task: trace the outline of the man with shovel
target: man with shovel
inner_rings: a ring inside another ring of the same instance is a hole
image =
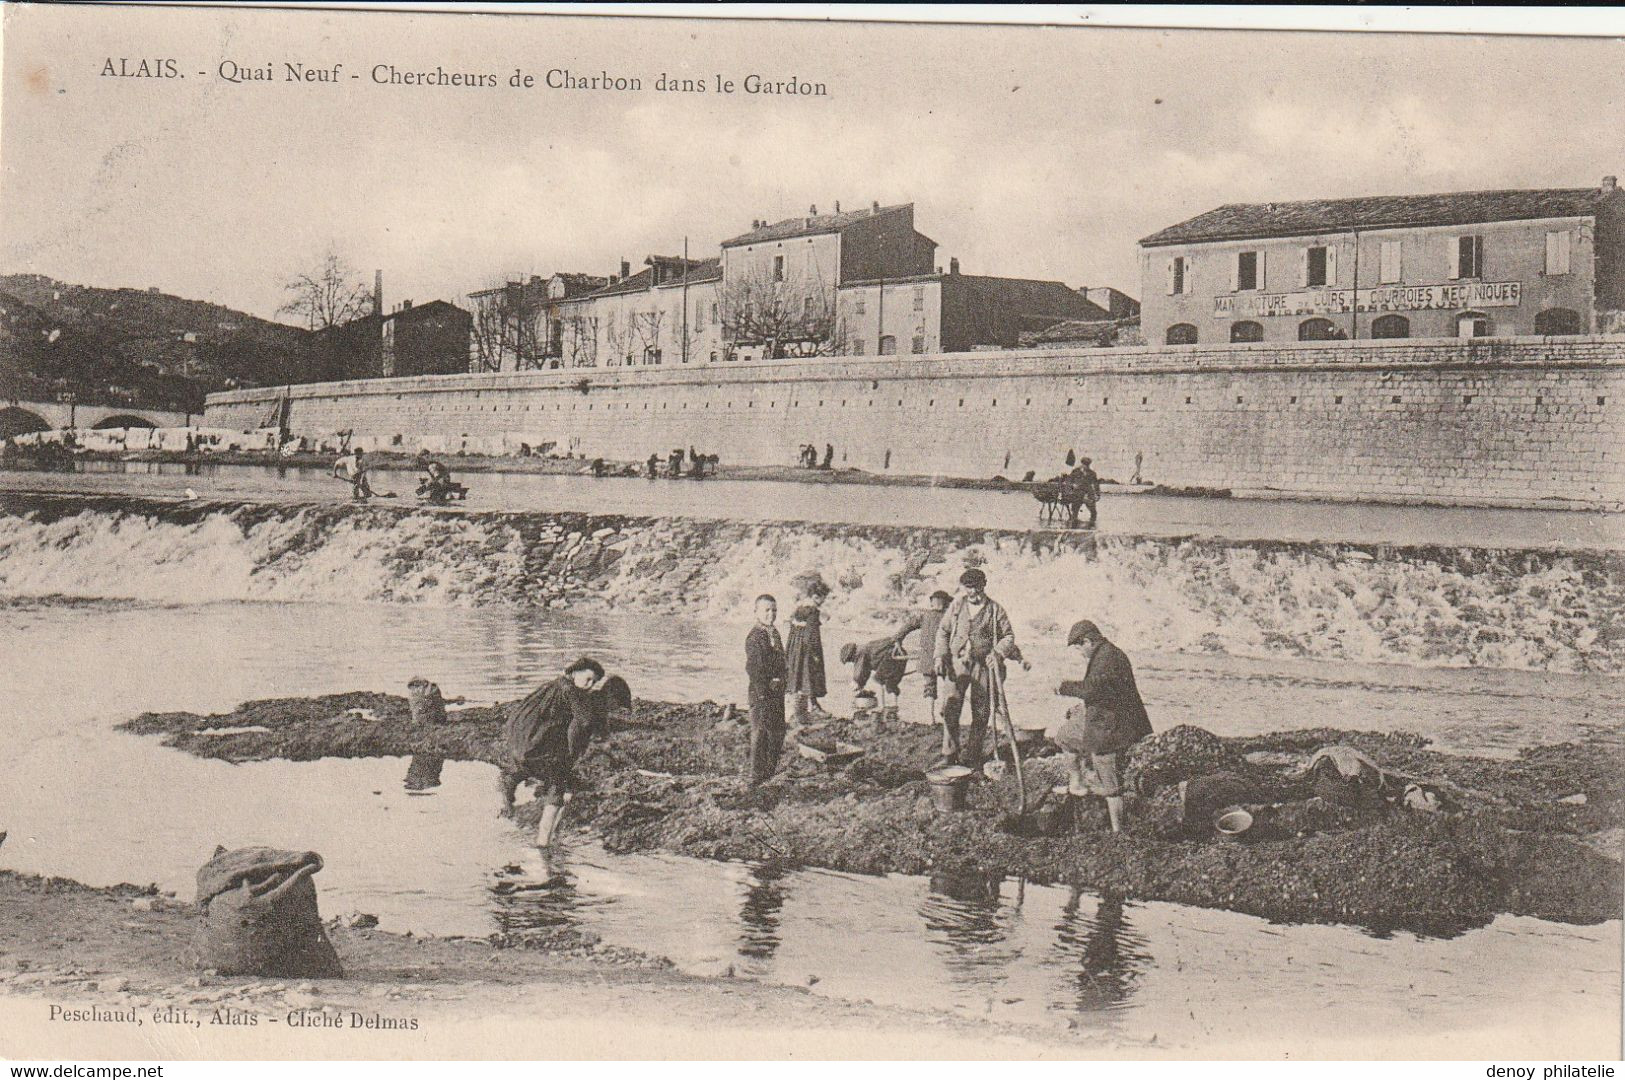
[[[967,569],[960,577],[961,594],[950,603],[940,622],[933,651],[936,674],[947,681],[948,691],[942,703],[945,751],[936,766],[965,765],[978,774],[983,766],[983,744],[993,712],[1000,704],[1006,660],[1020,660],[1010,621],[1003,607],[986,595],[986,574],[978,568]],[[968,696],[972,717],[967,743],[962,749],[960,741],[960,717]],[[1023,670],[1030,670],[1030,663],[1021,659]]]

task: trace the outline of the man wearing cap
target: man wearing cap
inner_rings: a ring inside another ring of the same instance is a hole
[[[940,765],[963,764],[979,772],[983,762],[983,743],[993,711],[998,705],[995,686],[1003,680],[1005,659],[1020,659],[1010,620],[1002,607],[986,595],[986,575],[974,567],[960,575],[961,594],[951,602],[941,619],[933,652],[937,674],[950,682],[942,707],[944,750]],[[961,748],[959,719],[967,696],[970,702],[972,719],[966,747]]]
[[[1069,502],[1070,525],[1074,526],[1078,524],[1078,502],[1088,507],[1089,515],[1088,527],[1095,527],[1097,523],[1097,506],[1100,496],[1100,479],[1092,468],[1092,458],[1082,457],[1068,475],[1065,484],[1076,492],[1075,497],[1077,502]]]
[[[1121,832],[1123,821],[1122,759],[1124,752],[1153,731],[1136,685],[1130,661],[1121,649],[1106,639],[1096,624],[1085,619],[1072,625],[1066,643],[1084,665],[1083,679],[1062,681],[1055,693],[1081,699],[1081,704],[1072,707],[1053,739],[1064,750],[1069,780],[1069,794],[1075,797],[1091,794],[1105,795],[1112,831]],[[1099,789],[1092,792],[1083,775],[1083,758],[1087,757]]]
[[[539,848],[550,849],[566,804],[570,801],[575,783],[572,767],[602,726],[590,692],[605,673],[598,661],[584,657],[571,664],[560,677],[544,685],[513,706],[505,730],[505,759],[500,778],[505,815],[513,811],[513,796],[520,782],[527,779],[537,782],[536,798],[543,806],[535,838]]]

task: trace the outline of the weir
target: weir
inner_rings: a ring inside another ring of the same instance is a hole
[[[221,393],[208,397],[206,424],[235,430],[259,427],[284,398],[289,432],[318,441],[349,431],[362,447],[517,454],[524,447],[628,462],[690,445],[732,464],[789,465],[801,443],[834,444],[834,466],[883,473],[978,477],[1056,474],[1069,450],[1090,456],[1103,479],[1232,490],[1395,501],[1617,509],[1625,505],[1625,474],[1618,457],[1625,430],[1625,337],[1382,340],[1005,352],[584,369],[350,381]]]

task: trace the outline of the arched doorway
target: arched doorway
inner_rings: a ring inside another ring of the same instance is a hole
[[[115,414],[104,418],[93,425],[93,430],[99,430],[129,428],[156,428],[156,424],[144,417],[131,414]]]
[[[1372,324],[1372,337],[1380,339],[1397,339],[1410,337],[1410,324],[1408,318],[1402,315],[1390,314],[1377,318]]]
[[[1489,317],[1483,313],[1471,311],[1465,311],[1458,316],[1457,329],[1457,337],[1462,338],[1475,338],[1492,336],[1492,323]]]
[[[1334,324],[1328,319],[1316,317],[1305,320],[1300,324],[1298,335],[1300,341],[1321,341],[1334,340],[1337,336],[1337,330]]]
[[[19,435],[35,432],[50,430],[52,426],[41,417],[31,411],[13,406],[0,408],[0,438],[12,438]]]
[[[1579,313],[1571,309],[1563,308],[1554,308],[1538,312],[1535,321],[1535,332],[1540,335],[1548,336],[1555,335],[1574,335],[1586,333],[1583,320]]]
[[[1166,332],[1165,343],[1171,345],[1189,345],[1196,344],[1198,339],[1197,329],[1193,324],[1181,323],[1169,326]]]

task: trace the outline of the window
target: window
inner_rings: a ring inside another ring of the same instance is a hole
[[[1262,289],[1260,269],[1262,260],[1260,251],[1244,251],[1237,254],[1233,287],[1234,291],[1250,291]]]
[[[804,298],[803,307],[803,318],[809,320],[813,317],[814,309],[814,299],[811,295]]]
[[[1166,343],[1172,345],[1185,345],[1196,344],[1198,339],[1197,328],[1193,324],[1181,323],[1169,326],[1166,332]]]
[[[1303,269],[1303,285],[1310,287],[1323,287],[1336,283],[1336,264],[1335,249],[1324,246],[1312,246],[1305,249]]]
[[[717,325],[719,318],[719,307],[717,303],[710,304],[710,324]]]
[[[1466,338],[1486,337],[1491,335],[1492,327],[1490,319],[1482,313],[1469,311],[1461,313],[1458,317],[1457,330],[1457,337]]]
[[[1482,276],[1483,268],[1483,237],[1474,235],[1454,237],[1452,272],[1450,276],[1454,279],[1465,278],[1478,278]]]
[[[1401,242],[1397,240],[1386,240],[1381,242],[1380,251],[1380,284],[1397,283],[1402,280],[1402,271]]]
[[[1546,232],[1546,247],[1545,272],[1549,276],[1570,274],[1571,234],[1568,230]]]
[[[866,313],[866,301],[864,296],[860,295],[855,298],[854,307],[854,313],[858,315],[862,315]]]
[[[1263,341],[1263,328],[1260,323],[1253,321],[1239,321],[1232,324],[1231,328],[1230,341],[1239,343]]]
[[[1339,336],[1336,327],[1330,320],[1318,317],[1305,320],[1300,324],[1298,336],[1300,341],[1319,341],[1334,340]]]
[[[1168,264],[1168,295],[1182,295],[1191,291],[1190,268],[1188,261],[1184,256],[1172,258]]]
[[[1579,313],[1573,310],[1564,308],[1552,308],[1538,313],[1535,320],[1535,333],[1542,335],[1572,335],[1585,333],[1584,323]]]
[[[913,290],[912,303],[912,311],[924,311],[925,291],[923,287],[915,287]]]
[[[923,354],[926,350],[925,336],[918,334],[913,337],[911,345],[913,354]]]
[[[1376,318],[1372,324],[1371,337],[1379,339],[1397,339],[1410,337],[1410,327],[1408,318],[1393,313]]]
[[[785,260],[783,255],[775,255],[773,263],[773,280],[776,282],[781,282],[785,280]]]
[[[891,335],[883,335],[879,340],[879,344],[878,355],[895,355],[897,350],[897,345],[895,336]]]

